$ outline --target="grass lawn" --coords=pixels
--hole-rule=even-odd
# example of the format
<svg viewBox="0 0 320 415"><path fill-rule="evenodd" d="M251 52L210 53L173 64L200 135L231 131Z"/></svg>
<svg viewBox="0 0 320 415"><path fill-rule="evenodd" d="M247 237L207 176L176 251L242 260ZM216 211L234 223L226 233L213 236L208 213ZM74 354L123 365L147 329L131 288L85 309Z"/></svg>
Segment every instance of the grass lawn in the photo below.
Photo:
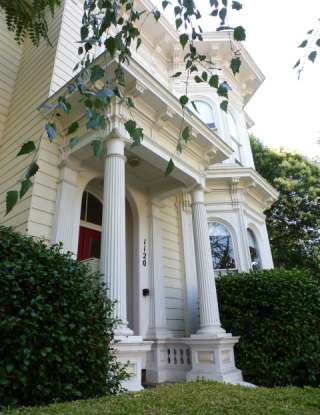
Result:
<svg viewBox="0 0 320 415"><path fill-rule="evenodd" d="M260 388L255 389L210 382L189 383L161 386L138 393L132 394L127 393L116 397L106 397L94 400L80 401L52 405L40 408L32 408L5 411L5 415L104 415L108 414L119 415L135 414L162 415L186 414L241 415L251 414L256 415L264 414L273 415L291 414L298 415L310 415L320 414L320 389L312 388L301 389L297 388L276 388L272 389Z"/></svg>

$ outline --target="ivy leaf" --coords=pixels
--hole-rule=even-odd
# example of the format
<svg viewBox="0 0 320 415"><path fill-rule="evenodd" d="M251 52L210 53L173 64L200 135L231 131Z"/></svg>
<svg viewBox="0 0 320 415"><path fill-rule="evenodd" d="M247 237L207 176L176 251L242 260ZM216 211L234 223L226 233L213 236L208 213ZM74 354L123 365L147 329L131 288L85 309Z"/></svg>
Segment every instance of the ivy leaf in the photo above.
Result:
<svg viewBox="0 0 320 415"><path fill-rule="evenodd" d="M162 7L164 11L168 5L172 3L171 2L167 0L163 0L165 1L162 1Z"/></svg>
<svg viewBox="0 0 320 415"><path fill-rule="evenodd" d="M168 163L167 166L165 174L167 176L171 174L175 167L175 165L172 159L173 158L171 158Z"/></svg>
<svg viewBox="0 0 320 415"><path fill-rule="evenodd" d="M17 156L28 154L34 151L35 151L36 147L33 141L29 141L25 143L24 143L21 148Z"/></svg>
<svg viewBox="0 0 320 415"><path fill-rule="evenodd" d="M179 100L181 104L182 108L184 108L187 104L189 100L189 98L185 95L184 95L180 97Z"/></svg>
<svg viewBox="0 0 320 415"><path fill-rule="evenodd" d="M316 44L319 48L320 46L320 39L317 39Z"/></svg>
<svg viewBox="0 0 320 415"><path fill-rule="evenodd" d="M133 141L132 146L135 146L140 144L143 138L143 129L137 127L137 123L133 120L129 120L124 124L127 131Z"/></svg>
<svg viewBox="0 0 320 415"><path fill-rule="evenodd" d="M88 37L89 33L89 31L87 27L86 26L82 26L80 32L81 36L81 40L83 41Z"/></svg>
<svg viewBox="0 0 320 415"><path fill-rule="evenodd" d="M78 137L72 137L69 142L69 148L72 149L80 142L80 138Z"/></svg>
<svg viewBox="0 0 320 415"><path fill-rule="evenodd" d="M232 4L232 9L238 10L238 11L242 9L242 7L243 7L241 3L237 1L233 1Z"/></svg>
<svg viewBox="0 0 320 415"><path fill-rule="evenodd" d="M91 68L91 74L90 79L92 83L94 83L98 80L104 77L105 72L100 66L96 65Z"/></svg>
<svg viewBox="0 0 320 415"><path fill-rule="evenodd" d="M190 127L188 126L186 126L183 130L181 135L182 139L186 142L189 140L190 136Z"/></svg>
<svg viewBox="0 0 320 415"><path fill-rule="evenodd" d="M160 11L156 9L156 10L153 11L153 14L156 21L158 21L160 19L161 15Z"/></svg>
<svg viewBox="0 0 320 415"><path fill-rule="evenodd" d="M188 42L189 38L189 36L185 33L183 34L181 34L179 38L180 43L183 49L184 49L184 48Z"/></svg>
<svg viewBox="0 0 320 415"><path fill-rule="evenodd" d="M294 66L293 69L295 69L299 66L301 61L299 60L301 59L299 59Z"/></svg>
<svg viewBox="0 0 320 415"><path fill-rule="evenodd" d="M229 101L225 100L221 102L220 107L223 111L227 113L228 107L228 102Z"/></svg>
<svg viewBox="0 0 320 415"><path fill-rule="evenodd" d="M203 71L202 74L202 79L205 81L209 80L208 79L208 73L205 71Z"/></svg>
<svg viewBox="0 0 320 415"><path fill-rule="evenodd" d="M32 186L32 182L28 179L26 179L21 182L20 195L20 200L23 197Z"/></svg>
<svg viewBox="0 0 320 415"><path fill-rule="evenodd" d="M234 29L234 40L239 41L245 41L246 39L246 34L245 29L241 26L239 26Z"/></svg>
<svg viewBox="0 0 320 415"><path fill-rule="evenodd" d="M79 127L79 123L77 121L72 123L71 123L68 128L67 133L67 135L71 135L72 134L76 131L77 131Z"/></svg>
<svg viewBox="0 0 320 415"><path fill-rule="evenodd" d="M241 61L240 57L236 57L231 60L230 68L231 68L234 75L235 75L240 72L241 62Z"/></svg>
<svg viewBox="0 0 320 415"><path fill-rule="evenodd" d="M308 40L305 40L297 47L301 48L305 48L307 46L308 42Z"/></svg>
<svg viewBox="0 0 320 415"><path fill-rule="evenodd" d="M197 83L201 83L204 81L199 77L201 76L196 75L194 78L195 82Z"/></svg>
<svg viewBox="0 0 320 415"><path fill-rule="evenodd" d="M177 18L175 21L177 31L179 28L180 28L183 22L181 18Z"/></svg>
<svg viewBox="0 0 320 415"><path fill-rule="evenodd" d="M57 134L56 127L55 123L47 123L45 127L49 141L51 142L55 139Z"/></svg>
<svg viewBox="0 0 320 415"><path fill-rule="evenodd" d="M66 101L65 97L61 96L62 97L59 97L58 101L59 105L63 110L64 112L69 113L71 109L71 104Z"/></svg>
<svg viewBox="0 0 320 415"><path fill-rule="evenodd" d="M14 190L16 191L8 191L6 195L6 214L7 214L11 211L18 201L18 197L19 197L18 191Z"/></svg>
<svg viewBox="0 0 320 415"><path fill-rule="evenodd" d="M100 158L100 157L102 153L102 143L101 141L97 139L98 140L94 140L91 142L91 146L93 150L93 153L96 158Z"/></svg>
<svg viewBox="0 0 320 415"><path fill-rule="evenodd" d="M217 91L218 95L222 97L228 98L228 90L225 84L223 83L221 83L218 88Z"/></svg>
<svg viewBox="0 0 320 415"><path fill-rule="evenodd" d="M39 167L38 165L34 160L30 165L25 176L27 180L28 179L29 179L35 175L39 169Z"/></svg>
<svg viewBox="0 0 320 415"><path fill-rule="evenodd" d="M176 72L175 74L170 77L175 78L176 78L181 76L182 74L182 72Z"/></svg>
<svg viewBox="0 0 320 415"><path fill-rule="evenodd" d="M221 25L224 25L225 23L225 19L227 14L227 10L225 7L223 8L219 11L219 16L221 20Z"/></svg>
<svg viewBox="0 0 320 415"><path fill-rule="evenodd" d="M113 58L114 56L117 48L116 45L116 40L114 37L110 36L105 40L104 44L106 49ZM140 45L137 44L137 50ZM140 42L141 44L141 40L140 38Z"/></svg>
<svg viewBox="0 0 320 415"><path fill-rule="evenodd" d="M216 88L218 88L219 84L219 76L217 75L213 75L210 77L209 84L210 86Z"/></svg>
<svg viewBox="0 0 320 415"><path fill-rule="evenodd" d="M312 62L314 63L317 56L317 51L313 51L308 55L308 59Z"/></svg>

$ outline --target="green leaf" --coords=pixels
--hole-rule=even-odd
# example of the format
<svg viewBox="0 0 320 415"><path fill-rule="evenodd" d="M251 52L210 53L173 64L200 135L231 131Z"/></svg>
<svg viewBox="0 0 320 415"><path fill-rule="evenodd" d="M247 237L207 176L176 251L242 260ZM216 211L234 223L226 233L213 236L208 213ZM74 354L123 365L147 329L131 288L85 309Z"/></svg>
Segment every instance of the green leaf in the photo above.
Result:
<svg viewBox="0 0 320 415"><path fill-rule="evenodd" d="M182 139L186 142L189 140L190 136L190 127L188 126L186 126L183 130L181 135Z"/></svg>
<svg viewBox="0 0 320 415"><path fill-rule="evenodd" d="M172 159L173 158L171 158L168 163L166 169L165 175L167 176L171 174L175 167L175 165Z"/></svg>
<svg viewBox="0 0 320 415"><path fill-rule="evenodd" d="M203 71L202 74L202 79L205 81L209 80L208 79L208 73L205 71Z"/></svg>
<svg viewBox="0 0 320 415"><path fill-rule="evenodd" d="M18 197L19 197L18 191L8 191L6 195L6 214L7 214L11 211L18 201Z"/></svg>
<svg viewBox="0 0 320 415"><path fill-rule="evenodd" d="M305 48L307 46L308 42L308 40L305 40L297 47L301 48Z"/></svg>
<svg viewBox="0 0 320 415"><path fill-rule="evenodd" d="M178 30L181 26L183 22L181 18L177 18L175 21L176 29Z"/></svg>
<svg viewBox="0 0 320 415"><path fill-rule="evenodd" d="M194 109L197 113L199 113L198 109L196 105L195 101L191 101L191 103Z"/></svg>
<svg viewBox="0 0 320 415"><path fill-rule="evenodd" d="M49 141L51 142L55 139L57 134L56 127L55 123L47 123L45 126L45 127Z"/></svg>
<svg viewBox="0 0 320 415"><path fill-rule="evenodd" d="M319 48L320 46L320 39L317 39L316 44Z"/></svg>
<svg viewBox="0 0 320 415"><path fill-rule="evenodd" d="M301 59L299 59L294 66L293 69L295 69L299 66L301 61L299 60Z"/></svg>
<svg viewBox="0 0 320 415"><path fill-rule="evenodd" d="M188 42L189 38L188 34L184 33L185 34L181 34L179 37L179 40L182 47L183 48L185 47Z"/></svg>
<svg viewBox="0 0 320 415"><path fill-rule="evenodd" d="M67 135L71 135L72 134L76 131L77 131L79 127L79 123L78 122L74 122L70 124L67 131Z"/></svg>
<svg viewBox="0 0 320 415"><path fill-rule="evenodd" d="M110 36L105 40L104 44L106 49L113 58L115 54L115 53L117 49L117 45L116 40L114 37ZM140 45L137 44L137 50ZM140 42L141 44L141 40L140 38Z"/></svg>
<svg viewBox="0 0 320 415"><path fill-rule="evenodd" d="M35 175L39 169L39 167L38 165L34 160L30 165L25 176L27 180L28 179L29 179Z"/></svg>
<svg viewBox="0 0 320 415"><path fill-rule="evenodd" d="M317 51L313 51L308 55L308 59L312 62L314 63L317 56Z"/></svg>
<svg viewBox="0 0 320 415"><path fill-rule="evenodd" d="M163 0L165 1L162 1L162 7L164 11L168 5L172 3L171 2L167 0Z"/></svg>
<svg viewBox="0 0 320 415"><path fill-rule="evenodd" d="M97 139L98 140L94 140L91 142L91 146L93 150L93 153L96 158L100 158L100 157L102 153L102 143L101 141Z"/></svg>
<svg viewBox="0 0 320 415"><path fill-rule="evenodd" d="M25 143L24 143L21 148L17 156L28 154L36 150L36 147L33 141L29 141Z"/></svg>
<svg viewBox="0 0 320 415"><path fill-rule="evenodd" d="M245 29L241 26L239 26L234 29L234 40L239 41L245 41L246 39L246 34Z"/></svg>
<svg viewBox="0 0 320 415"><path fill-rule="evenodd" d="M20 193L20 199L22 199L22 198L32 186L32 182L28 179L26 179L21 182Z"/></svg>
<svg viewBox="0 0 320 415"><path fill-rule="evenodd" d="M237 10L237 11L241 10L243 6L242 5L241 3L237 1L233 1L232 4L232 9Z"/></svg>
<svg viewBox="0 0 320 415"><path fill-rule="evenodd" d="M105 72L100 66L96 65L91 68L91 74L90 79L92 83L94 83L98 80L104 77L105 73Z"/></svg>
<svg viewBox="0 0 320 415"><path fill-rule="evenodd" d="M69 142L69 148L72 149L80 142L80 138L78 137L72 137Z"/></svg>
<svg viewBox="0 0 320 415"><path fill-rule="evenodd" d="M228 102L229 101L225 100L221 102L220 107L223 111L227 113L228 109Z"/></svg>
<svg viewBox="0 0 320 415"><path fill-rule="evenodd" d="M180 97L179 100L181 104L182 108L184 108L187 104L189 100L189 98L185 95L184 95Z"/></svg>
<svg viewBox="0 0 320 415"><path fill-rule="evenodd" d="M182 74L182 72L176 72L175 74L170 77L175 78L176 78L181 76Z"/></svg>
<svg viewBox="0 0 320 415"><path fill-rule="evenodd" d="M221 83L218 88L217 90L217 94L222 97L228 98L228 90L225 84L223 83Z"/></svg>
<svg viewBox="0 0 320 415"><path fill-rule="evenodd" d="M157 9L153 11L153 14L156 21L158 21L160 19L161 15L160 11Z"/></svg>
<svg viewBox="0 0 320 415"><path fill-rule="evenodd" d="M209 84L210 86L216 88L218 88L219 84L219 76L217 75L213 75L210 77Z"/></svg>
<svg viewBox="0 0 320 415"><path fill-rule="evenodd" d="M195 82L197 83L201 83L204 81L199 77L201 76L197 75L194 77Z"/></svg>
<svg viewBox="0 0 320 415"><path fill-rule="evenodd" d="M231 62L230 67L231 68L234 75L235 75L240 72L241 62L241 61L240 57L235 57L237 58L233 58Z"/></svg>
<svg viewBox="0 0 320 415"><path fill-rule="evenodd" d="M58 98L58 102L60 107L62 108L64 112L69 113L71 109L71 104L67 102L65 97L62 96Z"/></svg>

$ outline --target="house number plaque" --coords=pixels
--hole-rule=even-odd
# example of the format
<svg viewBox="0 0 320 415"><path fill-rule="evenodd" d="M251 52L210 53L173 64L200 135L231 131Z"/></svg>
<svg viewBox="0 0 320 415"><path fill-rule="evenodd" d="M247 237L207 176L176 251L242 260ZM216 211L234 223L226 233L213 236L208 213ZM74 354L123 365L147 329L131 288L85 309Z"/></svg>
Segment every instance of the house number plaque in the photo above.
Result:
<svg viewBox="0 0 320 415"><path fill-rule="evenodd" d="M147 241L148 240L144 239L143 251L142 260L142 264L145 268L147 265L147 258L146 247Z"/></svg>

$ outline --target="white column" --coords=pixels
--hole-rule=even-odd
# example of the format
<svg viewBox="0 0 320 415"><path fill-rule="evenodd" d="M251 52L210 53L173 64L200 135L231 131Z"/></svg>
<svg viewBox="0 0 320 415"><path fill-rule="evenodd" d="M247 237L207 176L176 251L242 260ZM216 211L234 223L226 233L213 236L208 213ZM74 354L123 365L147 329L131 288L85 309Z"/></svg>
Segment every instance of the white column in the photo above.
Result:
<svg viewBox="0 0 320 415"><path fill-rule="evenodd" d="M149 326L147 334L147 338L165 338L169 337L169 333L167 327L166 315L165 296L164 279L162 261L161 227L160 206L152 202L151 206L150 229L150 252L149 256L150 260L150 293Z"/></svg>
<svg viewBox="0 0 320 415"><path fill-rule="evenodd" d="M78 243L78 230L80 217L81 199L79 195L78 180L78 171L70 166L67 162L61 163L60 179L58 183L58 188L56 205L55 210L55 217L51 242L56 243L62 242L65 251L69 251L76 255L77 255Z"/></svg>
<svg viewBox="0 0 320 415"><path fill-rule="evenodd" d="M124 141L120 138L112 138L107 141L107 155L105 160L104 177L103 219L102 225L101 252L100 271L104 275L110 298L116 300L115 309L115 317L121 321L115 332L116 336L128 336L134 334L127 326L126 282L126 251L125 210L125 172Z"/></svg>
<svg viewBox="0 0 320 415"><path fill-rule="evenodd" d="M209 238L208 225L206 207L204 201L204 192L201 188L192 192L192 210L195 250L196 264L198 283L199 302L200 312L200 328L197 333L199 335L220 335L226 333L221 327L214 273Z"/></svg>

